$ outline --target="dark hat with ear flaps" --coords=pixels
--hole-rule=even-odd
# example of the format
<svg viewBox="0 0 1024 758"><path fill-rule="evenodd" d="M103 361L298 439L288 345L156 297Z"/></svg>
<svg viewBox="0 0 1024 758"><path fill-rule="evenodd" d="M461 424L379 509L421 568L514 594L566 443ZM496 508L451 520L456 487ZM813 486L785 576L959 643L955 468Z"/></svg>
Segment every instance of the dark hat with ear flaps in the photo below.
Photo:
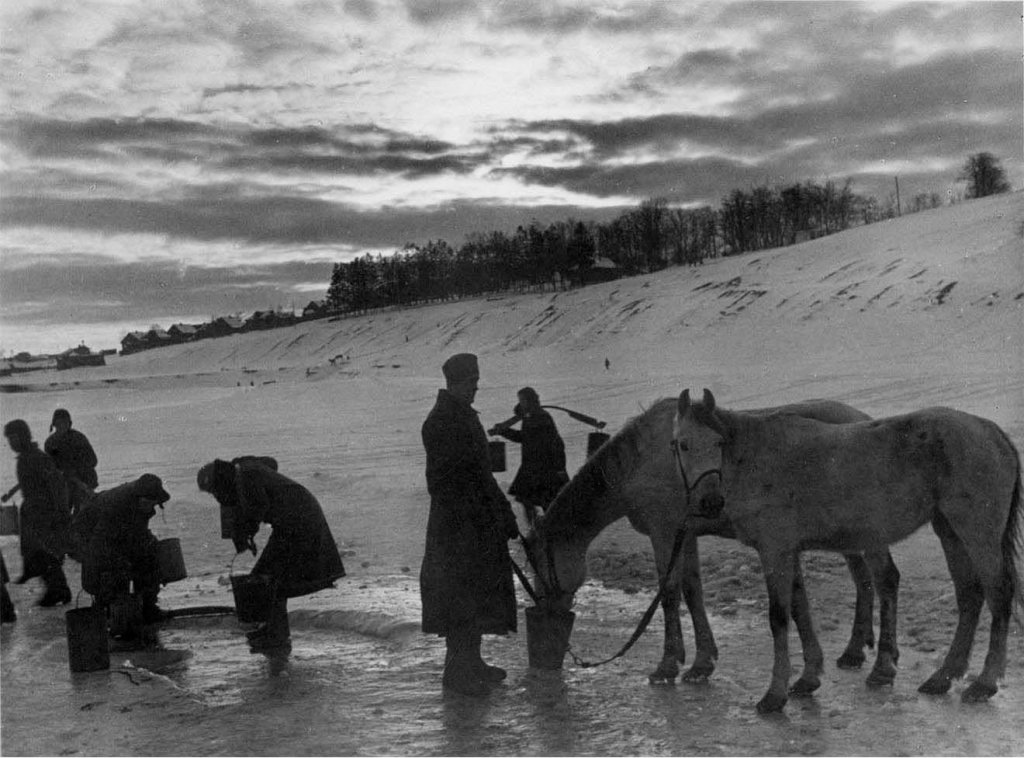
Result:
<svg viewBox="0 0 1024 758"><path fill-rule="evenodd" d="M162 480L155 475L148 473L142 475L136 482L136 493L139 497L143 497L156 502L161 505L169 500L170 496L163 487Z"/></svg>

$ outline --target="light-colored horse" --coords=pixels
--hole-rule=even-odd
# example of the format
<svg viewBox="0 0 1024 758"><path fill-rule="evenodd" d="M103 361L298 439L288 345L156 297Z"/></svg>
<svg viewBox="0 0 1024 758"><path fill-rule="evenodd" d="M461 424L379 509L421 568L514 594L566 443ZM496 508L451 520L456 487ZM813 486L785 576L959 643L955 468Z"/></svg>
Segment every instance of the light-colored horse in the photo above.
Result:
<svg viewBox="0 0 1024 758"><path fill-rule="evenodd" d="M982 606L987 602L992 618L988 653L981 674L961 695L965 702L983 701L993 695L1005 670L1008 627L1015 600L1020 600L1021 464L1019 454L1005 432L991 421L947 408L931 408L904 415L846 425L833 425L791 414L761 415L718 409L713 395L705 389L702 402L691 403L687 389L679 398L673 436L680 474L687 488L690 508L699 513L727 515L739 540L758 549L766 578L775 657L770 687L758 705L759 712L778 711L785 705L790 668L787 631L794 563L800 552L807 549L880 552L930 521L941 542L955 586L959 620L949 652L939 668L919 689L933 695L948 692L953 679L964 676ZM893 672L896 631L895 597L887 598L887 575L875 575L881 598L881 626L875 671Z"/></svg>
<svg viewBox="0 0 1024 758"><path fill-rule="evenodd" d="M633 419L589 458L553 501L528 537L542 589L569 601L585 580L587 548L600 532L616 520L626 516L634 528L651 538L658 575L664 582L676 534L684 525L686 491L679 479L670 446L677 403L676 398L664 398ZM703 681L713 672L718 652L703 603L697 535L735 536L726 518L690 518L675 570L667 582L662 604L665 625L664 654L656 670L649 675L652 682L674 681L685 658L679 613L680 593L685 600L694 626L696 653L694 664L682 675L686 681ZM843 668L859 668L865 659L864 647L875 644L872 626L873 600L871 573L860 555L847 556L857 594L853 629L846 649L837 663ZM803 678L793 686L796 692L807 693L817 688L824 657L810 626L800 620L808 617L798 562L793 570L796 589L792 611L800 629L807 663ZM816 400L783 407L788 412L802 414L830 423L847 423L869 419L867 415L839 402ZM768 413L775 409L764 409L753 413Z"/></svg>

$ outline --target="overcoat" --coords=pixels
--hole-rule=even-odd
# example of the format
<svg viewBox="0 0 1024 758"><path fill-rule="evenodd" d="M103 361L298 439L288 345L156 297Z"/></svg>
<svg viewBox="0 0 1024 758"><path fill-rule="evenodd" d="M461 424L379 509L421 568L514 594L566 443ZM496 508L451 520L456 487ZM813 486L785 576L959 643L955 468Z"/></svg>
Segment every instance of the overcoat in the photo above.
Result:
<svg viewBox="0 0 1024 758"><path fill-rule="evenodd" d="M290 598L313 593L329 587L346 573L338 550L319 502L306 488L256 460L249 459L234 464L237 501L234 525L236 546L248 543L257 532L262 522L271 525L271 534L251 573L269 576L275 583L278 597Z"/></svg>
<svg viewBox="0 0 1024 758"><path fill-rule="evenodd" d="M80 481L90 488L95 489L98 485L98 478L96 473L97 457L87 437L79 431L73 428L62 432L54 432L45 440L44 449L55 461L59 469L66 474Z"/></svg>
<svg viewBox="0 0 1024 758"><path fill-rule="evenodd" d="M521 444L521 465L509 489L509 493L525 503L546 506L569 479L566 470L566 460L564 444L553 419L546 410L538 410L523 419L520 430L509 428L499 429L498 433L510 440Z"/></svg>
<svg viewBox="0 0 1024 758"><path fill-rule="evenodd" d="M491 473L486 435L474 408L443 388L421 429L426 455L426 478L430 501L425 551L420 574L423 632L442 636L469 628L488 634L502 634L516 630L516 605L507 540L518 531L510 504Z"/></svg>
<svg viewBox="0 0 1024 758"><path fill-rule="evenodd" d="M166 502L169 498L158 477L148 474L135 480L95 494L85 502L75 517L74 531L82 562L82 587L93 595L111 595L125 588L129 580L134 581L136 591L156 591L159 586L157 551L158 540L149 529L149 522L155 513L156 504Z"/></svg>
<svg viewBox="0 0 1024 758"><path fill-rule="evenodd" d="M17 477L22 497L20 546L23 562L23 575L28 578L43 575L48 559L62 561L69 544L71 519L68 503L68 494L64 479L51 457L40 449L35 442L31 442L26 450L18 454L16 468Z"/></svg>

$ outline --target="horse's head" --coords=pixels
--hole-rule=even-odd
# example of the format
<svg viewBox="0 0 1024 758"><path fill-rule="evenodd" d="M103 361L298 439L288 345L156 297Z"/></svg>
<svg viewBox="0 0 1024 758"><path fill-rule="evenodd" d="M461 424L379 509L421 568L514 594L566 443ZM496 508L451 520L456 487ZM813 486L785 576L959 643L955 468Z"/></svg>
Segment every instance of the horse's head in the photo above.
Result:
<svg viewBox="0 0 1024 758"><path fill-rule="evenodd" d="M525 537L528 558L536 573L538 592L546 602L569 609L575 594L585 581L587 543L572 539L566 532L555 532L545 528L545 518L539 515Z"/></svg>
<svg viewBox="0 0 1024 758"><path fill-rule="evenodd" d="M722 490L722 463L726 432L715 412L715 398L709 390L705 389L702 402L691 404L688 389L681 392L673 428L673 439L671 443L679 475L686 489L687 497L687 508L697 515L715 517L719 515L724 505Z"/></svg>

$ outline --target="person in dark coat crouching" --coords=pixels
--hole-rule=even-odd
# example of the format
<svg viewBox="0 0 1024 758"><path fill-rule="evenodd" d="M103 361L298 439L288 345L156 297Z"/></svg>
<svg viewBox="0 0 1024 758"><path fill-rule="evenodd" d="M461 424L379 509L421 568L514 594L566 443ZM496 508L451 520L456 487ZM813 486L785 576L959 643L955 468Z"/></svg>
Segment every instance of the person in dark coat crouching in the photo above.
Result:
<svg viewBox="0 0 1024 758"><path fill-rule="evenodd" d="M502 436L521 445L521 464L508 492L523 504L528 522L532 524L538 512L543 512L554 498L561 487L569 481L566 469L566 459L564 443L550 414L542 408L538 393L531 387L524 387L517 392L518 399L513 419L496 425L488 430L489 434ZM512 424L521 420L521 430L512 429Z"/></svg>
<svg viewBox="0 0 1024 758"><path fill-rule="evenodd" d="M142 623L152 624L162 620L163 614L157 603L160 589L160 579L157 546L159 541L149 528L149 521L155 515L157 506L162 507L170 498L158 476L148 473L134 480L96 494L84 503L75 518L74 529L82 560L82 588L94 596L96 606L106 607L119 598L133 592L142 598Z"/></svg>
<svg viewBox="0 0 1024 758"><path fill-rule="evenodd" d="M486 434L472 406L478 387L479 371L475 355L458 353L442 365L446 382L421 429L426 455L426 478L430 501L425 550L420 576L423 632L446 637L447 654L442 686L460 693L475 696L489 692L489 685L504 680L506 671L486 664L480 656L481 634L505 634L516 629L516 601L506 541L518 536L518 528L510 505L490 471Z"/></svg>
<svg viewBox="0 0 1024 758"><path fill-rule="evenodd" d="M70 539L70 515L67 490L63 477L52 460L33 440L28 424L23 419L15 419L5 424L4 433L12 450L17 454L16 470L19 490L22 494L20 544L22 560L22 574L17 583L22 584L37 576L43 579L46 590L38 604L45 607L70 602L71 594L62 565Z"/></svg>
<svg viewBox="0 0 1024 758"><path fill-rule="evenodd" d="M248 635L252 652L290 651L290 636L286 600L332 587L335 580L346 575L343 563L319 502L306 488L277 472L277 463L273 458L245 456L229 462L218 459L202 468L198 474L198 488L213 495L222 506L232 509L233 541L237 552L248 550L257 555L254 537L261 523L270 524L272 532L251 573L266 576L271 583L273 596L266 623Z"/></svg>

